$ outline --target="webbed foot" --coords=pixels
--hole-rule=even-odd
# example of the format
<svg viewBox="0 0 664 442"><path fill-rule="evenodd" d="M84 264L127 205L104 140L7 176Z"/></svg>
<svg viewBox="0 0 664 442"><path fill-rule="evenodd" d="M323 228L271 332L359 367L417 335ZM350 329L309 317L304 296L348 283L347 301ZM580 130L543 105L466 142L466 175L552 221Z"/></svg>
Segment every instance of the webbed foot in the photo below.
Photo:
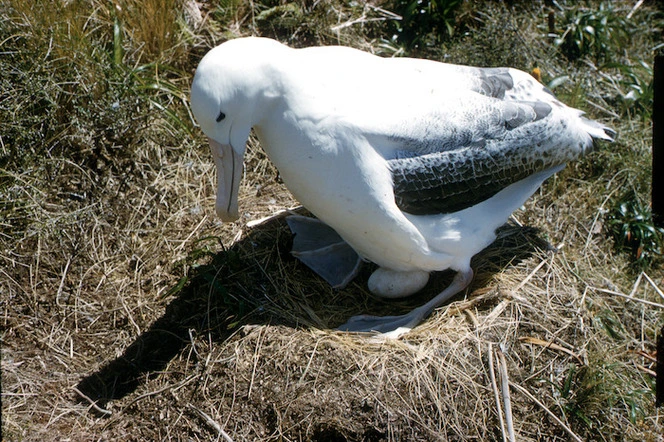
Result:
<svg viewBox="0 0 664 442"><path fill-rule="evenodd" d="M419 324L422 320L417 314L412 314L416 311L412 311L408 314L393 316L383 316L361 315L351 317L347 322L338 327L338 330L343 331L359 333L377 333L387 338L396 338L408 332L414 327Z"/></svg>
<svg viewBox="0 0 664 442"><path fill-rule="evenodd" d="M369 332L380 333L383 337L390 338L396 338L408 332L423 321L433 310L458 293L466 288L471 282L473 275L472 269L468 268L467 270L459 271L455 276L451 284L443 291L435 297L423 305L404 315L379 317L381 316L360 315L352 317L344 324L338 327L339 331L360 332Z"/></svg>
<svg viewBox="0 0 664 442"><path fill-rule="evenodd" d="M334 288L343 288L356 276L360 268L362 260L356 252L329 226L317 219L295 215L291 215L286 220L291 230L295 234L291 254L297 258L325 280Z"/></svg>

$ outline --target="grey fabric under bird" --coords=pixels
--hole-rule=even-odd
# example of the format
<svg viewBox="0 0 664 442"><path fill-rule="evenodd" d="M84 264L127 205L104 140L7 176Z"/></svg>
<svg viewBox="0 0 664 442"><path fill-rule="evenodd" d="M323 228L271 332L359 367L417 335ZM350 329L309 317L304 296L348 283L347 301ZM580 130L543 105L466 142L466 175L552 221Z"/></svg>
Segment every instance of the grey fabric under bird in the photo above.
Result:
<svg viewBox="0 0 664 442"><path fill-rule="evenodd" d="M343 286L355 275L360 258L379 265L368 281L370 291L381 297L409 296L426 285L430 272L451 269L458 272L452 283L429 302L405 315L390 317L355 316L339 328L351 331L377 331L393 337L410 330L450 297L467 287L472 278L471 257L495 240L495 231L550 176L592 149L596 139L612 141L615 131L583 117L581 111L565 106L529 74L510 68L475 68L407 58L382 58L347 47L322 47L292 49L271 39L245 38L227 42L210 51L199 64L192 87L191 104L195 116L210 143L218 171L217 212L224 221L238 218L238 193L245 144L252 128L292 194L321 221L288 220L295 235L294 254L334 285Z"/></svg>

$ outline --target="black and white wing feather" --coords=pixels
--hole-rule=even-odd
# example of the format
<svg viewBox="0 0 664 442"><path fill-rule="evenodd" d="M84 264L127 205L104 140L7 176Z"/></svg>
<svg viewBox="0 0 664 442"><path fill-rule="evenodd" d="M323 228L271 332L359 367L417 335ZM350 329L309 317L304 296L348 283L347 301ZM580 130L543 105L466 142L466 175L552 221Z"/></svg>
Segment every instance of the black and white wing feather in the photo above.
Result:
<svg viewBox="0 0 664 442"><path fill-rule="evenodd" d="M409 127L390 135L390 144L399 146L393 158L387 158L392 175L396 205L403 211L417 215L439 214L456 212L477 204L490 198L508 186L535 174L564 164L577 158L593 148L593 139L599 138L612 141L615 132L582 116L582 112L568 107L558 101L547 89L523 72L510 69L483 69L459 67L471 76L469 82L472 93L461 100L452 100L429 112Z"/></svg>

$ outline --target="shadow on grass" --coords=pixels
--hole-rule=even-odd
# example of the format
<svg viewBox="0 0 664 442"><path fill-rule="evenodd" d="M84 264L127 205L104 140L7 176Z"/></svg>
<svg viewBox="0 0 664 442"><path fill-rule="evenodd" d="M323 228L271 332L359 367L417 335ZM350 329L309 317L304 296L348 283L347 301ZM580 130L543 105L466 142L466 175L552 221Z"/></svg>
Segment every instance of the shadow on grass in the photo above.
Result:
<svg viewBox="0 0 664 442"><path fill-rule="evenodd" d="M283 219L275 219L251 230L249 234L231 248L219 253L201 253L209 256L206 264L192 267L189 276L170 290L176 297L166 308L164 315L158 319L127 348L122 355L80 381L76 388L99 407L104 408L108 402L122 398L134 392L145 378L160 372L191 342L193 336L204 334L216 342L224 342L241 326L249 324L280 324L292 327L311 326L323 328L337 326L355 314L366 313L384 315L405 313L429 299L449 283L453 272L444 272L433 275L429 284L421 293L406 300L386 301L370 297L365 287L373 266L366 265L354 282L344 290L334 291L303 265L289 255L292 239ZM494 274L529 257L535 252L549 247L534 228L506 225L498 230L498 239L472 260L476 275L470 290L485 286Z"/></svg>
<svg viewBox="0 0 664 442"><path fill-rule="evenodd" d="M224 267L223 263L216 262L194 271L176 297L166 308L164 315L158 319L129 346L120 357L110 362L98 371L84 378L77 386L78 390L87 396L102 408L110 401L120 399L133 392L144 377L163 370L191 340L191 335L210 332L214 340L224 340L234 331L234 322L243 318L243 308L241 304L233 305L225 299L226 293L219 293L219 300L209 300L207 294L211 293L210 276L217 266ZM223 261L228 252L222 252L218 261Z"/></svg>

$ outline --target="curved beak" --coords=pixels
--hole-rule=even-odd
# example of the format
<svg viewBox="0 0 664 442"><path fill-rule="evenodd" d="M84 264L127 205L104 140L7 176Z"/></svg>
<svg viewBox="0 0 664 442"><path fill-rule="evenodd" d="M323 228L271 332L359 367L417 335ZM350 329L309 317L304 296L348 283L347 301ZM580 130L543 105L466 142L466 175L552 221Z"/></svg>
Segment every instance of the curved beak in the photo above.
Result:
<svg viewBox="0 0 664 442"><path fill-rule="evenodd" d="M243 166L243 155L237 154L230 144L221 144L209 137L209 143L216 166L217 170L217 180L218 184L215 208L217 215L225 222L231 222L239 219L238 198L239 186L242 174Z"/></svg>

